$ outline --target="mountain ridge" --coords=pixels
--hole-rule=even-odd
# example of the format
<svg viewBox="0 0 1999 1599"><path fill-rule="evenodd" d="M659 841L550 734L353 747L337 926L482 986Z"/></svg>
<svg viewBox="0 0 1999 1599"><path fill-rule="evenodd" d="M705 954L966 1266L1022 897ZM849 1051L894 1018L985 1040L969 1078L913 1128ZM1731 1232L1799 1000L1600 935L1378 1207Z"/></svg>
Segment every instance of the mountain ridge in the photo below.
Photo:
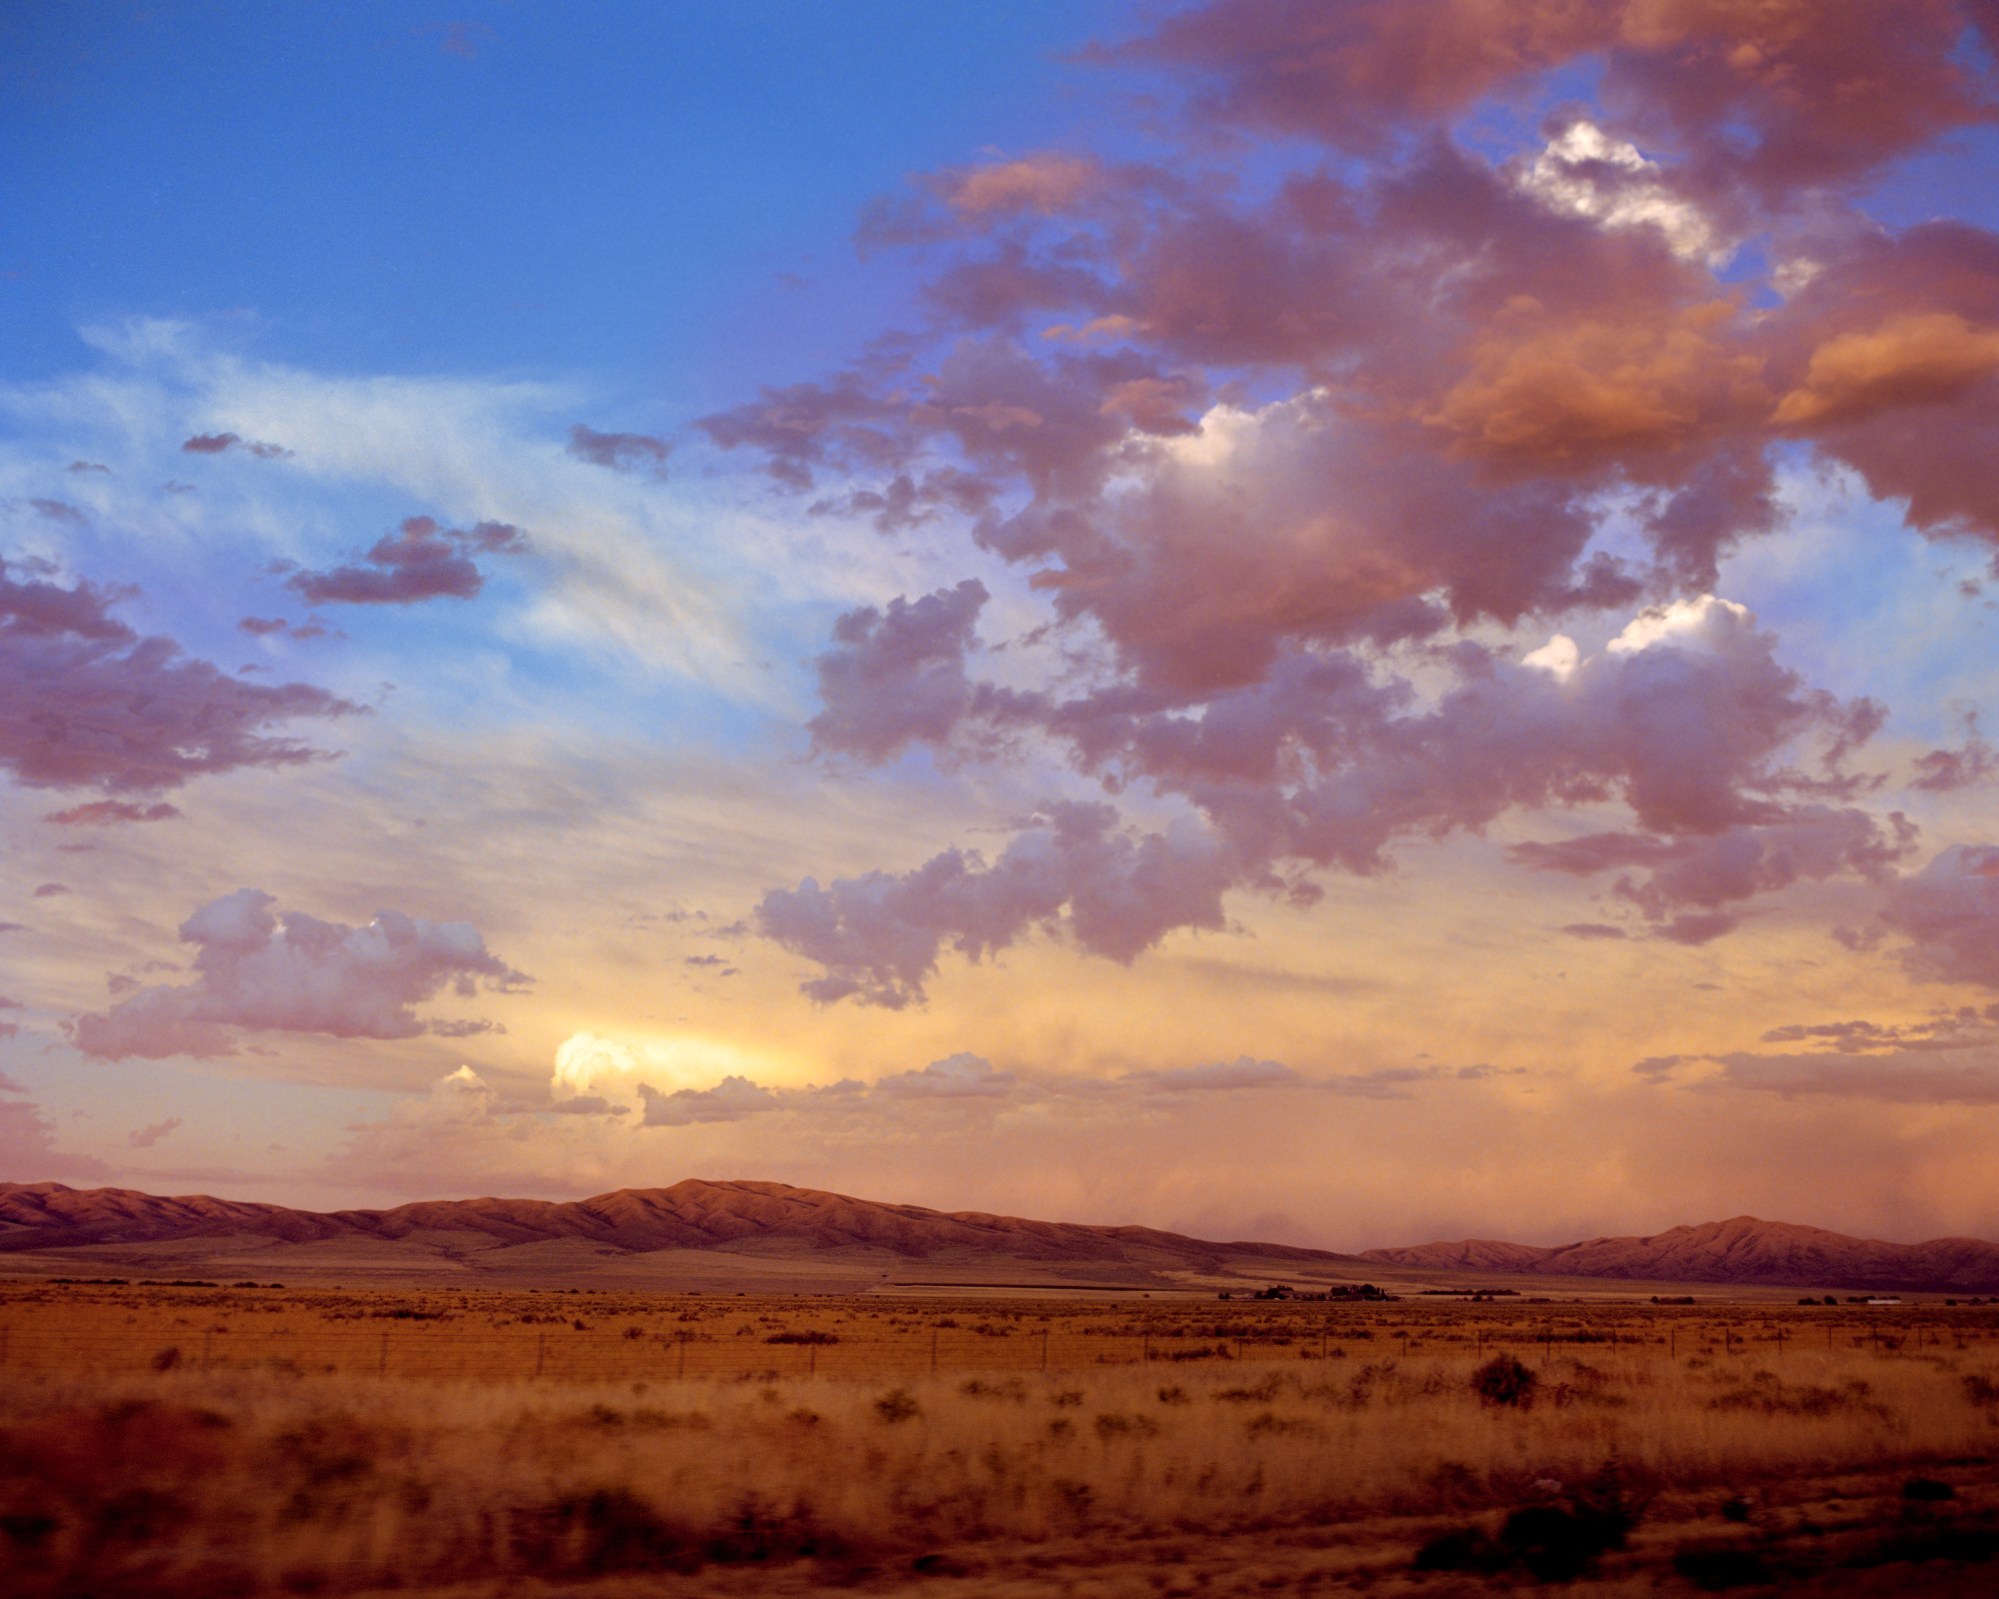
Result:
<svg viewBox="0 0 1999 1599"><path fill-rule="evenodd" d="M1147 1227L1041 1221L977 1211L948 1212L766 1182L689 1178L665 1188L624 1188L576 1201L494 1198L417 1201L383 1210L315 1211L201 1195L159 1196L125 1188L76 1189L60 1183L0 1183L0 1254L245 1238L286 1245L460 1241L468 1254L571 1241L605 1255L641 1256L666 1250L735 1254L777 1250L847 1259L1010 1261L1049 1269L1213 1273L1246 1256L1274 1266L1464 1272L1525 1278L1592 1278L1722 1285L1950 1292L1999 1291L1999 1244L1963 1236L1900 1244L1745 1216L1628 1236L1603 1236L1550 1247L1478 1238L1342 1253L1293 1245L1201 1239Z"/></svg>
<svg viewBox="0 0 1999 1599"><path fill-rule="evenodd" d="M1999 1244L1969 1237L1945 1237L1909 1244L1861 1238L1794 1223L1771 1222L1745 1215L1722 1221L1677 1226L1652 1235L1603 1236L1565 1245L1533 1246L1478 1239L1359 1251L1361 1260L1411 1269L1503 1271L1524 1276L1598 1277L1741 1285L1848 1287L1913 1291L1983 1291L1999 1287Z"/></svg>

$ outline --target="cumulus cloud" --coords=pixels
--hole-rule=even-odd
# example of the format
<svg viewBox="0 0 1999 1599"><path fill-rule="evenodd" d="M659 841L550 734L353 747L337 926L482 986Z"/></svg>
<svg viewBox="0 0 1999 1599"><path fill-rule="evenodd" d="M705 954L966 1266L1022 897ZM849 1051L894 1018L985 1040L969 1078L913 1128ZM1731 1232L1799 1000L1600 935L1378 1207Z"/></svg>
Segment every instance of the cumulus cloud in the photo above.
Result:
<svg viewBox="0 0 1999 1599"><path fill-rule="evenodd" d="M1083 949L1128 961L1176 929L1223 927L1222 894L1237 887L1312 897L1304 871L1378 872L1396 840L1479 830L1508 810L1623 801L1636 824L1631 831L1514 850L1522 864L1581 875L1622 868L1617 887L1669 939L1696 944L1726 934L1741 918L1726 909L1802 881L1849 875L1883 882L1914 842L1908 822L1822 801L1855 789L1839 763L1879 725L1879 707L1816 693L1775 659L1775 641L1743 606L1710 596L1649 608L1588 658L1565 638L1512 663L1485 651L1460 651L1457 682L1427 702L1353 651L1294 653L1272 662L1256 685L1177 694L1118 686L1066 700L972 683L963 671L978 595L948 590L918 629L919 607L895 610L914 646L884 646L886 619L868 612L839 660L837 710L826 713L846 752L887 754L915 733L908 705L926 706L925 737L949 739L943 710L997 729L1030 729L1067 745L1075 765L1115 794L1141 783L1198 811L1200 823L1139 839L1120 829L1113 808L1070 802L1030 822L994 861L951 849L914 869L771 891L758 909L762 932L826 968L804 991L825 1003L849 996L897 1008L919 1000L946 946L978 960L1037 928L1064 926ZM1824 775L1808 777L1794 757L1807 737L1820 741ZM897 686L913 673L936 692L905 697Z"/></svg>
<svg viewBox="0 0 1999 1599"><path fill-rule="evenodd" d="M873 1085L874 1092L898 1099L950 1099L1006 1097L1019 1082L1013 1074L995 1069L989 1061L968 1052L959 1052L918 1069L884 1076Z"/></svg>
<svg viewBox="0 0 1999 1599"><path fill-rule="evenodd" d="M273 731L290 720L355 715L360 707L304 683L255 686L227 676L207 661L189 658L169 638L141 636L109 613L118 595L83 580L67 588L41 575L16 575L0 561L0 766L26 787L94 787L112 795L150 794L178 788L194 777L245 768L294 765L327 758L323 752Z"/></svg>
<svg viewBox="0 0 1999 1599"><path fill-rule="evenodd" d="M183 1126L181 1118L174 1116L131 1132L127 1137L127 1145L134 1149L149 1149Z"/></svg>
<svg viewBox="0 0 1999 1599"><path fill-rule="evenodd" d="M501 522L482 522L470 529L449 529L427 515L405 518L396 534L383 536L361 558L361 564L348 564L321 571L297 571L286 580L308 603L413 604L436 598L473 598L483 589L485 576L472 557L481 554L521 554L528 548L527 538L520 528Z"/></svg>
<svg viewBox="0 0 1999 1599"><path fill-rule="evenodd" d="M974 961L1004 949L1034 928L1064 921L1081 947L1126 963L1177 927L1222 928L1221 895L1231 876L1226 851L1199 829L1136 836L1118 827L1114 808L1068 801L1049 806L989 865L976 853L952 848L903 875L877 871L822 887L813 879L765 894L756 911L757 925L767 938L822 965L825 974L801 984L802 992L824 1004L851 996L894 1009L920 1001L946 944Z"/></svg>
<svg viewBox="0 0 1999 1599"><path fill-rule="evenodd" d="M640 1126L678 1126L735 1121L778 1108L782 1102L775 1092L740 1075L729 1075L713 1088L703 1090L683 1089L666 1094L643 1082L637 1086L643 1109Z"/></svg>
<svg viewBox="0 0 1999 1599"><path fill-rule="evenodd" d="M72 1034L79 1050L103 1059L225 1056L238 1052L245 1032L313 1033L342 1038L401 1039L436 1029L413 1009L447 989L464 998L484 987L507 992L528 980L487 951L479 933L468 924L431 922L385 910L362 928L327 922L301 912L276 912L272 895L244 888L200 908L179 928L182 941L196 947L194 983L140 987L106 1012L77 1017Z"/></svg>
<svg viewBox="0 0 1999 1599"><path fill-rule="evenodd" d="M1725 555L1784 522L1774 463L1797 442L1852 468L1918 530L1999 539L1999 237L1960 223L1881 227L1848 207L1862 180L1995 113L1988 15L1966 0L1705 5L1207 0L1089 58L1164 75L1161 104L1220 154L1204 180L1060 151L999 158L921 176L862 223L870 248L916 248L933 325L822 378L773 389L698 424L715 446L756 452L775 481L900 530L923 518L962 530L971 559L1014 567L1052 624L1029 635L1069 652L1036 688L979 681L980 579L847 612L818 661L817 751L882 763L924 744L958 762L1044 743L1115 796L1141 787L1193 813L1187 829L1142 846L1174 861L1185 899L1121 880L1104 915L1084 887L1093 849L1140 846L1107 818L1065 847L1052 813L1030 820L992 862L955 849L908 869L771 891L758 914L765 935L820 964L815 999L913 1004L949 948L978 960L1038 928L1066 926L1081 947L1127 960L1177 927L1219 927L1228 890L1311 896L1315 871L1382 871L1400 842L1483 829L1510 812L1624 805L1630 820L1592 847L1520 850L1520 864L1584 877L1602 869L1653 937L1694 945L1724 936L1793 884L1850 877L1885 886L1914 834L1846 764L1884 711L1820 693L1780 662L1773 637L1713 589ZM1506 156L1456 135L1463 121L1540 94L1555 69L1588 70L1595 102ZM1327 146L1340 157L1264 171L1245 134ZM1609 648L1585 652L1555 619L1640 612ZM1979 769L1974 746L1925 758L1918 781L1948 787ZM1555 635L1521 660L1491 645L1494 626ZM1768 259L1733 265L1731 240L1769 238Z"/></svg>

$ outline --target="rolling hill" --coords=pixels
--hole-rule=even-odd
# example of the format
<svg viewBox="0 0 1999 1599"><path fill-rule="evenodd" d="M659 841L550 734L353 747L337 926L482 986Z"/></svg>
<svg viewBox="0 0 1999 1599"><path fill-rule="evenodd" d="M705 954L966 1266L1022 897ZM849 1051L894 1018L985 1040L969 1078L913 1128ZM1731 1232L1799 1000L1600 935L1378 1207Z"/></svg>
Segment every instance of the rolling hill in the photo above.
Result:
<svg viewBox="0 0 1999 1599"><path fill-rule="evenodd" d="M1999 1292L1999 1245L1965 1237L1902 1245L1744 1216L1640 1237L1602 1237L1556 1247L1473 1240L1342 1254L1279 1244L1209 1241L1137 1226L1099 1226L884 1203L770 1182L687 1180L662 1189L625 1189L574 1202L487 1198L417 1202L385 1210L309 1211L201 1196L162 1197L125 1189L77 1190L58 1183L0 1183L0 1255L152 1269L331 1271L401 1274L442 1271L495 1276L641 1274L656 1282L741 1279L765 1285L897 1280L946 1285L1181 1287L1281 1280L1324 1285L1395 1273L1427 1278L1580 1279L1888 1291Z"/></svg>
<svg viewBox="0 0 1999 1599"><path fill-rule="evenodd" d="M1652 1236L1601 1237L1568 1245L1541 1247L1477 1240L1362 1251L1360 1259L1401 1268L1514 1273L1531 1276L1609 1278L1736 1285L1803 1286L1906 1291L1999 1291L1999 1245L1971 1238L1944 1238L1911 1245L1856 1238L1816 1228L1741 1216L1725 1221L1677 1227Z"/></svg>

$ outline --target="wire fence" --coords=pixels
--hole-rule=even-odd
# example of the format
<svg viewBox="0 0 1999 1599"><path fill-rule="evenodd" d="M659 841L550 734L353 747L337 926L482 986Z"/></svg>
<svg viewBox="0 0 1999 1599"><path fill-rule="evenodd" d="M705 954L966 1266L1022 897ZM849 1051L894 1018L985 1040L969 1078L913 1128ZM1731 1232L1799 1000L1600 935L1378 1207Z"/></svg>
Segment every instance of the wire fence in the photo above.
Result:
<svg viewBox="0 0 1999 1599"><path fill-rule="evenodd" d="M77 1330L29 1321L0 1324L0 1370L129 1372L232 1368L444 1381L612 1382L755 1378L884 1378L953 1373L1058 1372L1143 1364L1178 1366L1397 1358L1484 1360L1499 1352L1543 1362L1588 1351L1667 1359L1690 1355L1778 1359L1806 1350L1862 1352L1892 1359L1999 1348L1999 1324L1985 1320L1887 1322L1828 1317L1821 1324L1808 1318L1709 1320L1486 1322L1444 1321L1194 1330L1040 1324L797 1331L567 1324L471 1331L432 1321L394 1319L384 1328L307 1328L228 1325Z"/></svg>

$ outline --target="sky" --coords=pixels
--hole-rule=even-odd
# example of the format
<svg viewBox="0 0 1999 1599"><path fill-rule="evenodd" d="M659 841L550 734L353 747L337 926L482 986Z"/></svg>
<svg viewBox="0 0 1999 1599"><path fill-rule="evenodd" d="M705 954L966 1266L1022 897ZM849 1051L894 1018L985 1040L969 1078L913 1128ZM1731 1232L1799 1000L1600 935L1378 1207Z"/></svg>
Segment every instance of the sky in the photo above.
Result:
<svg viewBox="0 0 1999 1599"><path fill-rule="evenodd" d="M1988 0L1209 0L1199 4L682 1L666 6L215 4L14 6L0 18L0 957L0 1179L211 1193L327 1209L486 1193L570 1198L697 1177L778 1180L887 1200L1346 1248L1476 1235L1548 1243L1751 1214L1892 1239L1999 1234L1999 138L1999 13Z"/></svg>

